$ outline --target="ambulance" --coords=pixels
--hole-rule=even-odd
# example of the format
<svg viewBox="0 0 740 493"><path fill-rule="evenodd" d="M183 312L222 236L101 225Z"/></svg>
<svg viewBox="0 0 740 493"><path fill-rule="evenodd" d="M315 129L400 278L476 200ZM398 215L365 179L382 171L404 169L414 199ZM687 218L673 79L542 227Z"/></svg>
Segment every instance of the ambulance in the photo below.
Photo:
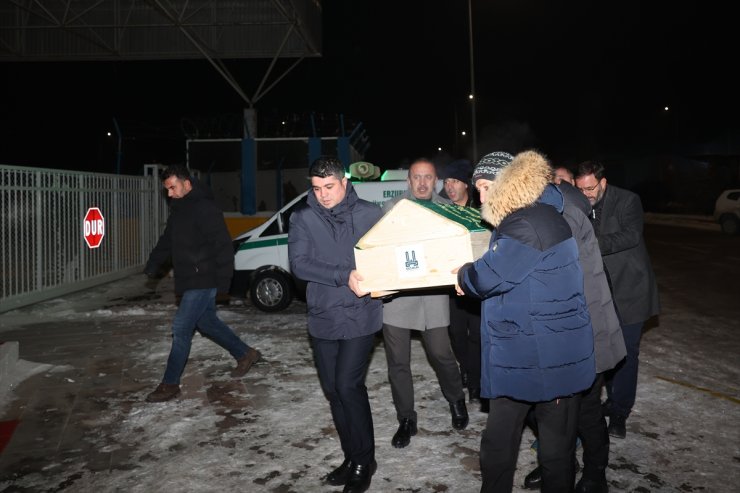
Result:
<svg viewBox="0 0 740 493"><path fill-rule="evenodd" d="M275 312L283 310L288 307L296 295L302 296L305 290L305 284L291 275L288 257L288 232L290 215L297 207L306 202L307 192L303 192L259 226L235 238L234 243L235 253L234 274L230 295L238 297L249 297L254 306L266 312ZM360 198L379 204L404 193L408 188L405 170L398 170L399 174L391 175L386 170L385 181L353 182L353 186ZM438 192L442 189L442 180L438 180L436 188Z"/></svg>

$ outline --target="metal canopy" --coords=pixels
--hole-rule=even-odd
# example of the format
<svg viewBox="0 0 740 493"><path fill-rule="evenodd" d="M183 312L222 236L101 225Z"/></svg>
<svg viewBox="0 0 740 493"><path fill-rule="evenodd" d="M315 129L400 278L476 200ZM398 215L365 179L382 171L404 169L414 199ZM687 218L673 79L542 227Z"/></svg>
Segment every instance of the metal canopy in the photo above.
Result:
<svg viewBox="0 0 740 493"><path fill-rule="evenodd" d="M319 0L0 0L0 61L154 60L206 58L246 101L251 106L304 58L321 56L321 4ZM273 59L252 98L246 96L223 63L223 59ZM279 58L297 59L266 88L268 78Z"/></svg>

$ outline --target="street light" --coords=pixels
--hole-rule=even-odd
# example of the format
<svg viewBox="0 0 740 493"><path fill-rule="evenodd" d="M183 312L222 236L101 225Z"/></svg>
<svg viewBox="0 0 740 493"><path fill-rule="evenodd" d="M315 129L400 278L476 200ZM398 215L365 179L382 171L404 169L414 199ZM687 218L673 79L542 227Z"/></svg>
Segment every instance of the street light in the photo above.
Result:
<svg viewBox="0 0 740 493"><path fill-rule="evenodd" d="M121 131L118 123L115 117L113 119L114 129L116 133L117 137L117 142L116 165L116 174L120 174L121 172L122 145L122 141L123 139Z"/></svg>
<svg viewBox="0 0 740 493"><path fill-rule="evenodd" d="M473 44L472 8L471 0L468 0L469 28L470 75L470 80L471 92L469 96L471 103L472 130L473 152L472 161L476 162L478 157L477 146L477 129L476 122L475 101L474 97L475 93L474 57Z"/></svg>

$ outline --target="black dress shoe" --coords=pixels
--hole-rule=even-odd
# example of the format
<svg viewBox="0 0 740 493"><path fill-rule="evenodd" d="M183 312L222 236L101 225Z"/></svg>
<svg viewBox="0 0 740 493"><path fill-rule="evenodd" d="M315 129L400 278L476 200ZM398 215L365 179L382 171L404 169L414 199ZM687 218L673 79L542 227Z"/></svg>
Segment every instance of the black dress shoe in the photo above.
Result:
<svg viewBox="0 0 740 493"><path fill-rule="evenodd" d="M609 489L606 479L598 480L599 481L586 478L581 478L577 483L575 489L575 493L608 493Z"/></svg>
<svg viewBox="0 0 740 493"><path fill-rule="evenodd" d="M524 489L540 490L542 483L542 471L541 466L537 466L535 469L525 476L524 483ZM575 466L575 473L579 472L581 468L580 464L576 458L574 466Z"/></svg>
<svg viewBox="0 0 740 493"><path fill-rule="evenodd" d="M464 398L453 403L450 403L450 408L452 419L452 427L458 430L462 430L465 429L469 422L469 418Z"/></svg>
<svg viewBox="0 0 740 493"><path fill-rule="evenodd" d="M542 467L537 466L528 474L524 478L524 488L528 490L539 490L542 485ZM576 458L575 463L576 475L581 469L581 465Z"/></svg>
<svg viewBox="0 0 740 493"><path fill-rule="evenodd" d="M410 437L417 434L417 426L415 421L409 418L403 418L400 422L399 427L392 439L392 446L396 448L403 448L410 444Z"/></svg>
<svg viewBox="0 0 740 493"><path fill-rule="evenodd" d="M539 490L542 484L542 471L541 466L537 466L537 467L525 476L524 483L524 489Z"/></svg>
<svg viewBox="0 0 740 493"><path fill-rule="evenodd" d="M473 403L476 402L480 402L480 388L469 388L469 402Z"/></svg>
<svg viewBox="0 0 740 493"><path fill-rule="evenodd" d="M617 438L624 439L626 436L626 416L623 416L614 414L610 416L609 421L608 432L610 436Z"/></svg>
<svg viewBox="0 0 740 493"><path fill-rule="evenodd" d="M351 463L350 459L345 459L343 463L338 467L328 474L324 479L327 484L335 486L345 485L350 475Z"/></svg>
<svg viewBox="0 0 740 493"><path fill-rule="evenodd" d="M370 485L372 476L375 472L377 468L377 463L373 460L369 465L362 465L352 462L350 468L350 473L342 493L361 493L367 491Z"/></svg>

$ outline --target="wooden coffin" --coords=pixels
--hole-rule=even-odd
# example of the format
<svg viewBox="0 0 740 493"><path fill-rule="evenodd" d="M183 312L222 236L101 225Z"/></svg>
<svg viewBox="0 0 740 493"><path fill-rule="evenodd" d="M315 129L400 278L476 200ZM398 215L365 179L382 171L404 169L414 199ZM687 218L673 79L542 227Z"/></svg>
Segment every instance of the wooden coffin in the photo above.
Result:
<svg viewBox="0 0 740 493"><path fill-rule="evenodd" d="M481 224L480 215L477 209L426 202L419 202L403 199L382 217L380 221L367 232L354 247L357 270L365 279L360 283L363 289L379 296L389 291L429 287L454 285L457 277L451 271L465 263L478 258L487 250L491 232Z"/></svg>

